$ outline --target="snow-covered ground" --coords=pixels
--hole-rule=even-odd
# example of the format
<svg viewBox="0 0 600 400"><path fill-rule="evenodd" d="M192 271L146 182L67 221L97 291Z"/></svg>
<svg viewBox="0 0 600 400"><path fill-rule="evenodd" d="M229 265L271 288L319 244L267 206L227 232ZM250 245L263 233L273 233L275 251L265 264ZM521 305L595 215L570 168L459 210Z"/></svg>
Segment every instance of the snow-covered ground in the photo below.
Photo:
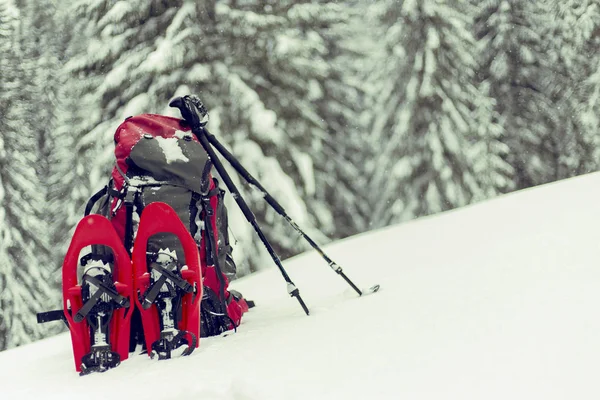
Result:
<svg viewBox="0 0 600 400"><path fill-rule="evenodd" d="M105 373L79 377L74 369L69 337L65 334L0 354L0 399L231 399L242 400L275 399L488 399L599 399L598 368L600 361L600 174L597 173L505 196L477 205L351 238L324 248L361 287L381 283L381 292L360 298L312 251L284 263L312 312L306 317L297 302L287 296L285 284L276 267L234 282L233 286L259 305L247 314L237 334L222 338L202 339L200 348L189 357L156 362L143 355L133 355L119 367Z"/></svg>

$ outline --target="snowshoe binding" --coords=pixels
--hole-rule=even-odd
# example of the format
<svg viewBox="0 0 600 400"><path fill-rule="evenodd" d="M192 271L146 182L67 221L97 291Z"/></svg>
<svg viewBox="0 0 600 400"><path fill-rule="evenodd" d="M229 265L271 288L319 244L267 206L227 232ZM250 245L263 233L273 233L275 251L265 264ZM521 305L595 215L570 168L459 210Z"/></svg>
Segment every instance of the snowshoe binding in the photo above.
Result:
<svg viewBox="0 0 600 400"><path fill-rule="evenodd" d="M63 302L65 317L71 333L76 369L82 376L94 372L103 372L119 365L121 361L128 358L129 337L133 286L130 259L117 234L108 220L100 215L90 215L81 220L77 227L63 264ZM93 248L108 247L112 252L107 254L97 254L93 252L79 259L79 252L88 245ZM81 281L77 279L79 267L83 270Z"/></svg>
<svg viewBox="0 0 600 400"><path fill-rule="evenodd" d="M132 255L136 290L136 301L140 310L148 355L159 360L171 358L173 350L186 346L181 355L189 355L199 346L200 328L200 303L202 296L202 286L199 254L195 242L173 209L165 203L156 202L148 205L142 213ZM147 251L149 238L158 233L171 233L177 236L184 249L186 265L182 264L177 258L176 252L169 249L162 249L155 253Z"/></svg>
<svg viewBox="0 0 600 400"><path fill-rule="evenodd" d="M111 268L109 264L105 263L105 257L88 258L82 261L84 272L82 279L82 291L83 307L75 314L74 322L80 322L86 319L90 328L91 352L82 357L81 375L93 372L103 372L120 364L120 355L112 350L109 344L110 340L110 323L114 310L120 308L127 308L131 305L129 299L119 294L114 284Z"/></svg>
<svg viewBox="0 0 600 400"><path fill-rule="evenodd" d="M181 355L189 355L195 347L197 338L193 333L176 329L181 318L181 304L183 295L193 293L194 289L193 285L181 277L182 268L187 267L179 265L175 251L161 249L158 253L147 253L150 267L150 282L147 289L140 299L143 309L148 309L155 303L159 311L160 333L160 339L152 344L151 358L158 355L159 359L170 359L172 351L184 345L189 345Z"/></svg>

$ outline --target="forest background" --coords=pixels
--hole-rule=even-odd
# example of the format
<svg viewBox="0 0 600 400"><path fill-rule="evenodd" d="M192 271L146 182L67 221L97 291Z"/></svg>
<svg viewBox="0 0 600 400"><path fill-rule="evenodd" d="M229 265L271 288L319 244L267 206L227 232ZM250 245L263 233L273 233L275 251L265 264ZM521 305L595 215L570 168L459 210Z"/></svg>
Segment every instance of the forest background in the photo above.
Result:
<svg viewBox="0 0 600 400"><path fill-rule="evenodd" d="M199 94L212 116L208 127L285 208L293 219L321 243L466 205L512 191L598 170L600 165L600 61L599 46L600 8L597 2L582 0L384 0L380 1L134 0L0 0L0 351L55 333L60 327L36 324L35 313L60 306L60 265L73 230L90 195L106 184L113 162L113 133L126 116L149 112L177 116L166 104L174 95ZM306 250L306 244L269 208L262 198L230 171L282 259ZM242 276L272 263L229 196L230 224L234 240L234 256Z"/></svg>

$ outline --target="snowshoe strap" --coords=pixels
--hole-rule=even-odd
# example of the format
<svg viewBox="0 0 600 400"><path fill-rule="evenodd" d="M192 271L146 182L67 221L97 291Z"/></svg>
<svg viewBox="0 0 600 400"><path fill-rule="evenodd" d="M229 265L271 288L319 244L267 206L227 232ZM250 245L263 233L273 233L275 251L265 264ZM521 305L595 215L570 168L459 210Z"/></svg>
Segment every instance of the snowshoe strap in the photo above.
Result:
<svg viewBox="0 0 600 400"><path fill-rule="evenodd" d="M237 333L237 327L235 323L231 317L225 313L215 313L207 310L201 309L201 337L206 337L217 336L222 334L232 329Z"/></svg>
<svg viewBox="0 0 600 400"><path fill-rule="evenodd" d="M122 307L127 308L130 306L130 300L122 296L114 289L107 286L102 282L96 278L85 274L82 281L86 281L98 288L92 296L81 308L74 317L74 322L81 322L89 313L100 300L103 294L108 295L117 305L117 309Z"/></svg>
<svg viewBox="0 0 600 400"><path fill-rule="evenodd" d="M142 303L142 307L145 311L150 308L156 299L162 287L167 281L167 277L163 274L146 292L144 296L140 299ZM177 293L171 293L171 289L169 286L169 294L174 297Z"/></svg>
<svg viewBox="0 0 600 400"><path fill-rule="evenodd" d="M168 270L159 264L157 263L152 263L151 268L157 271L162 275L167 277L174 284L186 293L192 293L193 289L192 285L180 276L173 272Z"/></svg>
<svg viewBox="0 0 600 400"><path fill-rule="evenodd" d="M81 308L74 317L74 322L82 322L92 309L99 301L102 295L103 294L101 290L97 290L93 295Z"/></svg>
<svg viewBox="0 0 600 400"><path fill-rule="evenodd" d="M119 294L115 289L110 287L106 285L95 277L91 276L84 276L83 280L89 282L97 287L105 293L121 307L127 308L130 304L129 299Z"/></svg>
<svg viewBox="0 0 600 400"><path fill-rule="evenodd" d="M162 287L169 280L181 290L186 293L193 293L193 286L179 275L166 269L158 263L152 261L150 267L160 273L161 277L147 290L141 300L143 309L148 309L154 302L159 294ZM177 293L173 293L169 286L170 297L174 297Z"/></svg>

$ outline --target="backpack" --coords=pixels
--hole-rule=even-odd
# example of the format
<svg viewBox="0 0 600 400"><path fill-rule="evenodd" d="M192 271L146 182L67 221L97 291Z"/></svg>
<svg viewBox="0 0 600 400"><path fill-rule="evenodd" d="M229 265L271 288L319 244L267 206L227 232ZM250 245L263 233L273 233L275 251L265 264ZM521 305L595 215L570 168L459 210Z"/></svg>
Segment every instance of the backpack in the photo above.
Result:
<svg viewBox="0 0 600 400"><path fill-rule="evenodd" d="M144 114L128 118L118 127L114 136L115 152L115 164L108 184L91 198L86 207L86 215L93 213L102 215L109 219L130 255L137 231L139 219L145 207L154 202L162 202L171 206L196 242L199 250L204 289L201 310L201 336L213 336L240 325L242 315L249 307L237 292L228 292L229 282L235 278L236 266L232 256L232 248L229 241L227 211L224 202L225 191L220 188L218 180L211 176L212 163L203 148L184 120L153 114ZM156 254L161 251L172 251L178 260L184 260L184 252L177 237L167 232L151 236L148 242L148 253ZM131 346L142 341L143 333L134 313L131 334ZM96 254L103 249L95 249Z"/></svg>

